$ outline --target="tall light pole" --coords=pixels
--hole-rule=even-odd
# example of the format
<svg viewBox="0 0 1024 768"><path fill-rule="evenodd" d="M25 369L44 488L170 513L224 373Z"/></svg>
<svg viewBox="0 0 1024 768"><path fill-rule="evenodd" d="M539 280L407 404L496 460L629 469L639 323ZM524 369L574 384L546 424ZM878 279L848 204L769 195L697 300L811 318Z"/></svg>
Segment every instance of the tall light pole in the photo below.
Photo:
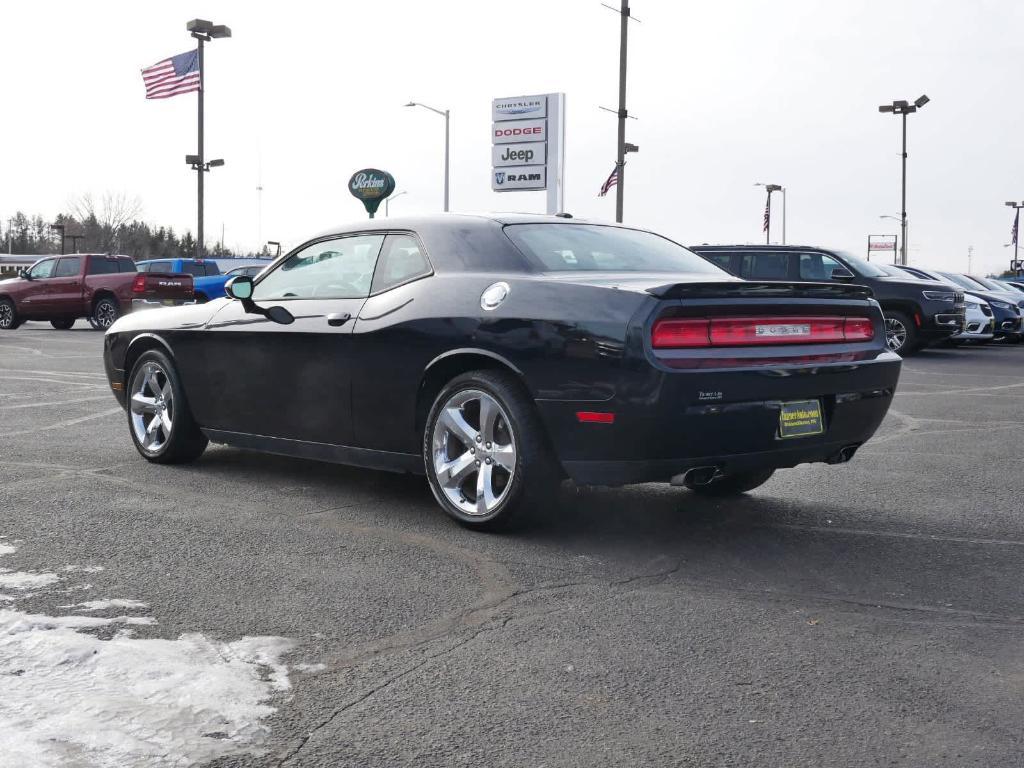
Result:
<svg viewBox="0 0 1024 768"><path fill-rule="evenodd" d="M450 147L450 110L446 109L442 111L424 104L411 101L404 105L406 107L422 107L444 117L445 121L445 141L444 164L444 202L443 211L449 212L449 193L450 159L449 153Z"/></svg>
<svg viewBox="0 0 1024 768"><path fill-rule="evenodd" d="M389 206L390 200L394 199L400 196L407 194L407 191L399 191L385 199L385 217L389 216Z"/></svg>
<svg viewBox="0 0 1024 768"><path fill-rule="evenodd" d="M185 159L197 173L197 208L197 229L196 258L202 258L204 247L204 174L212 167L223 165L223 160L206 163L204 157L204 104L205 82L204 43L214 39L231 37L231 29L224 25L215 25L208 21L200 19L193 19L186 24L186 29L197 42L198 63L200 79L200 87L198 93L198 154ZM195 158L194 162L188 159Z"/></svg>
<svg viewBox="0 0 1024 768"><path fill-rule="evenodd" d="M907 265L907 224L906 201L906 172L907 150L907 125L906 116L913 113L930 101L929 97L922 95L911 104L905 100L895 101L890 104L878 106L879 112L896 114L902 116L902 170L901 215L901 233L902 239L900 260L902 265Z"/></svg>
<svg viewBox="0 0 1024 768"><path fill-rule="evenodd" d="M1020 209L1024 207L1024 203L1018 203L1015 201L1007 201L1005 205L1015 209L1014 223L1012 230L1012 244L1014 247L1014 262L1011 266L1011 270L1015 272L1019 275L1019 248L1018 244L1019 236L1019 227Z"/></svg>
<svg viewBox="0 0 1024 768"><path fill-rule="evenodd" d="M777 191L781 191L783 203L782 212L782 239L781 244L786 245L786 187L776 184L767 184L759 182L754 185L765 187L768 193L769 201L770 206L770 201L771 193ZM770 236L770 231L766 236Z"/></svg>

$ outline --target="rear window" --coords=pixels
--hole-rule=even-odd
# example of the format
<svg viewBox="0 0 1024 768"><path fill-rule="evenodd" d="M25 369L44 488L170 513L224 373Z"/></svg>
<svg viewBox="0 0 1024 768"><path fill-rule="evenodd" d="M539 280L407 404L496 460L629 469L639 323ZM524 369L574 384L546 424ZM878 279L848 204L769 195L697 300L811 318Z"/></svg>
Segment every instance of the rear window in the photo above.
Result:
<svg viewBox="0 0 1024 768"><path fill-rule="evenodd" d="M539 223L507 225L503 231L539 271L593 271L638 272L699 273L721 276L727 273L693 252L665 238L648 232L609 226L578 224Z"/></svg>
<svg viewBox="0 0 1024 768"><path fill-rule="evenodd" d="M187 262L183 265L183 272L193 276L202 277L207 275L206 264L202 264Z"/></svg>
<svg viewBox="0 0 1024 768"><path fill-rule="evenodd" d="M119 272L118 263L117 259L102 257L93 257L89 259L88 274L92 275L105 274L114 274Z"/></svg>
<svg viewBox="0 0 1024 768"><path fill-rule="evenodd" d="M118 261L119 269L121 273L130 272L136 272L135 262L129 258L119 258Z"/></svg>

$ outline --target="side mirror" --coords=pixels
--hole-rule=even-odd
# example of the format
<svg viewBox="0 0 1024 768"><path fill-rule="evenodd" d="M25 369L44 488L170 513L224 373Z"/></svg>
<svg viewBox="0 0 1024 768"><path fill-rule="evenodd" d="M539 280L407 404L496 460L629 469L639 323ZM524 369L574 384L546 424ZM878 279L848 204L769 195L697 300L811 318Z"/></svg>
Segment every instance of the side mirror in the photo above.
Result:
<svg viewBox="0 0 1024 768"><path fill-rule="evenodd" d="M29 269L24 267L18 269L18 276L30 281L33 279Z"/></svg>
<svg viewBox="0 0 1024 768"><path fill-rule="evenodd" d="M231 298L245 301L251 299L253 291L253 282L251 276L239 275L228 280L225 284L225 292Z"/></svg>
<svg viewBox="0 0 1024 768"><path fill-rule="evenodd" d="M843 281L852 280L856 277L852 271L844 267L836 267L832 269L831 276L831 280Z"/></svg>

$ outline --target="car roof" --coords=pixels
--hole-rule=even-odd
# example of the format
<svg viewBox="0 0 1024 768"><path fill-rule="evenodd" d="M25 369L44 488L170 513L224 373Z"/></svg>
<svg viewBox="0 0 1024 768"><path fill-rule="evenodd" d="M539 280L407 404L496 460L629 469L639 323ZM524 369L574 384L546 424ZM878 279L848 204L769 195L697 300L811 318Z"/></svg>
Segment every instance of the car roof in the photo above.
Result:
<svg viewBox="0 0 1024 768"><path fill-rule="evenodd" d="M788 244L784 245L776 244L754 244L750 243L742 244L694 244L687 247L693 250L760 250L783 251L805 251L809 250L836 253L835 249L821 246Z"/></svg>
<svg viewBox="0 0 1024 768"><path fill-rule="evenodd" d="M567 224L585 224L636 229L642 229L637 227L626 227L615 223L577 218L562 214L554 215L527 213L442 213L414 216L390 217L351 221L324 230L310 239L354 232L409 230L419 232L426 229L443 230L447 229L486 228L511 224L550 223Z"/></svg>

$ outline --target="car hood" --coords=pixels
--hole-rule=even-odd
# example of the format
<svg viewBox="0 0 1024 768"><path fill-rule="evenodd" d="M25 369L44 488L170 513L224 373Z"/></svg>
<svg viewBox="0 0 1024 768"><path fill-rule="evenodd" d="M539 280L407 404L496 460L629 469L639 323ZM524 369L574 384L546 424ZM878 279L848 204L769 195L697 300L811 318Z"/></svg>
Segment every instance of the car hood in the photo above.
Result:
<svg viewBox="0 0 1024 768"><path fill-rule="evenodd" d="M221 298L206 303L135 310L119 318L107 331L114 333L137 331L141 332L178 329L185 330L203 328L218 310L229 300Z"/></svg>
<svg viewBox="0 0 1024 768"><path fill-rule="evenodd" d="M947 291L952 290L963 293L964 289L954 284L935 280L917 279L907 279L896 276L874 278L881 282L888 284L894 284L910 288L916 288L920 290L943 290Z"/></svg>
<svg viewBox="0 0 1024 768"><path fill-rule="evenodd" d="M0 286L5 286L17 283L25 282L24 278L16 277L11 277L13 278L0 279Z"/></svg>

